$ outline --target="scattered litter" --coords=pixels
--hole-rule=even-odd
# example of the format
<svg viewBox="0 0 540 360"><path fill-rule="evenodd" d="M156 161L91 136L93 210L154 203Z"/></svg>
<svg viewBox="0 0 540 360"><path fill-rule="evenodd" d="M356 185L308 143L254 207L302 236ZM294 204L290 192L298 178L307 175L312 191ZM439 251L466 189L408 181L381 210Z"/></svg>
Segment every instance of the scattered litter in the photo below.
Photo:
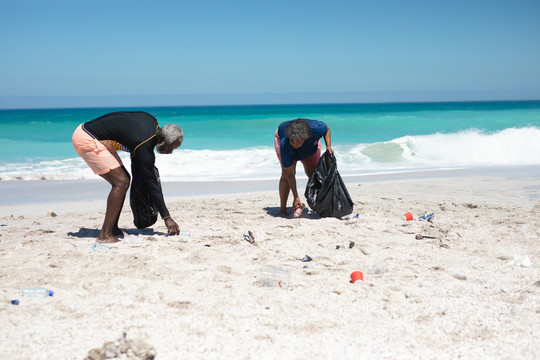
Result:
<svg viewBox="0 0 540 360"><path fill-rule="evenodd" d="M304 262L309 262L313 260L313 258L308 255L304 255L306 256L302 258L301 261Z"/></svg>
<svg viewBox="0 0 540 360"><path fill-rule="evenodd" d="M351 273L350 278L351 276L351 281L352 283L356 283L358 281L364 281L363 274L363 273L359 271L355 271Z"/></svg>
<svg viewBox="0 0 540 360"><path fill-rule="evenodd" d="M96 242L95 242L92 247L94 251L102 251L106 252L110 250L110 247L106 245Z"/></svg>
<svg viewBox="0 0 540 360"><path fill-rule="evenodd" d="M403 216L404 220L409 221L413 220L413 215L409 212L405 213Z"/></svg>
<svg viewBox="0 0 540 360"><path fill-rule="evenodd" d="M291 276L291 272L287 270L274 266L270 265L266 265L260 270L258 278L258 285L265 287L276 287L285 288L289 286Z"/></svg>
<svg viewBox="0 0 540 360"><path fill-rule="evenodd" d="M425 239L423 238L428 239L436 239L436 237L430 236L419 234L418 234L414 237L418 240Z"/></svg>
<svg viewBox="0 0 540 360"><path fill-rule="evenodd" d="M180 230L179 234L178 235L182 237L189 237L190 235L190 231L188 230ZM169 233L168 233L166 235L167 237L172 236L177 236Z"/></svg>
<svg viewBox="0 0 540 360"><path fill-rule="evenodd" d="M358 214L350 215L349 215L342 217L342 220L355 221L359 220L364 217L362 217L357 213Z"/></svg>
<svg viewBox="0 0 540 360"><path fill-rule="evenodd" d="M54 295L54 291L48 289L43 287L39 287L35 288L26 287L22 289L22 296L27 297L35 297L44 298L51 297Z"/></svg>
<svg viewBox="0 0 540 360"><path fill-rule="evenodd" d="M11 300L11 304L14 305L19 305L19 300L15 299L16 300Z"/></svg>
<svg viewBox="0 0 540 360"><path fill-rule="evenodd" d="M244 234L243 236L245 240L252 244L255 244L255 239L254 234L250 231L248 231L248 235Z"/></svg>
<svg viewBox="0 0 540 360"><path fill-rule="evenodd" d="M335 290L332 292L338 295L341 295L341 291Z"/></svg>
<svg viewBox="0 0 540 360"><path fill-rule="evenodd" d="M48 217L56 217L57 215L53 210L49 210L47 214Z"/></svg>
<svg viewBox="0 0 540 360"><path fill-rule="evenodd" d="M136 235L131 234L124 237L122 241L124 243L136 244L140 244L143 243L143 238Z"/></svg>
<svg viewBox="0 0 540 360"><path fill-rule="evenodd" d="M514 254L514 259L508 265L526 267L530 267L533 265L531 261L528 256L521 255L517 254Z"/></svg>
<svg viewBox="0 0 540 360"><path fill-rule="evenodd" d="M436 214L432 213L430 214L426 214L422 216L421 215L418 219L421 221L427 221L432 222L435 215Z"/></svg>
<svg viewBox="0 0 540 360"><path fill-rule="evenodd" d="M355 246L355 242L354 241L350 241L348 245L348 248L351 249ZM340 245L336 245L336 249L338 250L342 248L346 249L346 246Z"/></svg>

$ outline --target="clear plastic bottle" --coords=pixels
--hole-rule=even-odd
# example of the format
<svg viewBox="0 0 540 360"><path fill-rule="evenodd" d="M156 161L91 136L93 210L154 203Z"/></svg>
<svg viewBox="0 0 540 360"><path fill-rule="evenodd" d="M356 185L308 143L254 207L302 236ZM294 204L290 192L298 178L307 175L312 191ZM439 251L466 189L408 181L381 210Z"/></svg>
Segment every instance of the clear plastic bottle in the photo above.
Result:
<svg viewBox="0 0 540 360"><path fill-rule="evenodd" d="M258 285L266 287L276 287L285 288L290 285L290 281L291 275L290 271L274 266L270 265L265 265L260 271L258 277Z"/></svg>
<svg viewBox="0 0 540 360"><path fill-rule="evenodd" d="M39 288L23 288L22 291L22 296L29 297L40 297L44 298L46 297L53 296L53 291L42 287L37 287Z"/></svg>
<svg viewBox="0 0 540 360"><path fill-rule="evenodd" d="M106 245L96 242L95 242L92 247L94 251L102 251L106 252L110 250L110 247Z"/></svg>
<svg viewBox="0 0 540 360"><path fill-rule="evenodd" d="M181 230L179 234L181 236L185 237L189 237L190 235L190 231L188 230Z"/></svg>

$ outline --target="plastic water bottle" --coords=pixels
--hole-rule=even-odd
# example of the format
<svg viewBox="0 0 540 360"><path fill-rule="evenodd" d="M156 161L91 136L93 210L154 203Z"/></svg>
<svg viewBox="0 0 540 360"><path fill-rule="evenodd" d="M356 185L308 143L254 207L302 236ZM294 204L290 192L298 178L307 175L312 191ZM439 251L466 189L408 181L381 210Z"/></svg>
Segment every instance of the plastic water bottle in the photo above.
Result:
<svg viewBox="0 0 540 360"><path fill-rule="evenodd" d="M22 291L22 296L29 297L39 297L43 298L51 296L53 296L53 291L42 287L37 287L39 288L23 288Z"/></svg>
<svg viewBox="0 0 540 360"><path fill-rule="evenodd" d="M106 245L96 242L95 242L92 247L94 251L102 251L106 252L110 250L110 247Z"/></svg>
<svg viewBox="0 0 540 360"><path fill-rule="evenodd" d="M276 287L285 288L289 286L290 282L291 275L290 271L283 269L270 265L266 265L260 270L258 278L258 285L266 287Z"/></svg>

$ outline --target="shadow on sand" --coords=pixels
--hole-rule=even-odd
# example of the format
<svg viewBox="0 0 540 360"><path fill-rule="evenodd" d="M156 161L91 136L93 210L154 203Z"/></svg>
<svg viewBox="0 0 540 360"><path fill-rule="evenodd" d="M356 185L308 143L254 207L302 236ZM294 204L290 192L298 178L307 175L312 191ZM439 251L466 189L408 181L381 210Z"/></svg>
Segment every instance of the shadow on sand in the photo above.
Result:
<svg viewBox="0 0 540 360"><path fill-rule="evenodd" d="M97 238L101 230L97 229L81 228L76 232L68 232L68 236L76 237L81 238ZM129 235L155 235L164 236L168 234L164 232L156 232L151 228L147 228L145 229L121 229Z"/></svg>
<svg viewBox="0 0 540 360"><path fill-rule="evenodd" d="M276 218L293 219L293 214L292 207L287 208L288 215L281 214L280 212L280 208L278 207L266 207L262 209L265 210L267 214L271 216ZM306 206L300 218L315 219L320 219L320 217L316 212L312 211Z"/></svg>

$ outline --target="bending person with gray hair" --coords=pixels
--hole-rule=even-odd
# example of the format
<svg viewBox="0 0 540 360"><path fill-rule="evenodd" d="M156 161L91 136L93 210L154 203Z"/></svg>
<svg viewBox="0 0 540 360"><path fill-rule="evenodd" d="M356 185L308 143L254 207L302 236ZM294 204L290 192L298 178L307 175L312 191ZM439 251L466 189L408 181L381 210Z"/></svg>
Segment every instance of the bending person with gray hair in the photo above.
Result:
<svg viewBox="0 0 540 360"><path fill-rule="evenodd" d="M322 121L299 118L294 120L281 123L275 133L275 149L282 168L281 178L279 184L280 206L280 213L287 216L287 204L289 193L292 192L293 196L293 213L301 212L305 206L301 201L298 194L295 176L297 161L301 161L304 167L305 172L309 179L314 172L321 156L321 144L320 139L323 137L326 145L326 151L333 153L331 146L331 135L329 127Z"/></svg>
<svg viewBox="0 0 540 360"><path fill-rule="evenodd" d="M72 141L75 149L95 173L109 182L112 187L108 197L104 222L96 241L102 243L111 243L119 241L118 237L125 236L124 232L117 227L126 194L130 184L130 176L117 153L118 149L131 153L131 160L140 170L153 205L157 209L165 223L168 233L174 235L179 234L180 230L178 225L171 217L165 203L158 174L154 170L155 159L154 148L161 154L170 154L183 143L183 132L179 126L171 124L166 125L160 128L157 119L148 113L140 112L116 112L107 114L78 126L73 135Z"/></svg>

